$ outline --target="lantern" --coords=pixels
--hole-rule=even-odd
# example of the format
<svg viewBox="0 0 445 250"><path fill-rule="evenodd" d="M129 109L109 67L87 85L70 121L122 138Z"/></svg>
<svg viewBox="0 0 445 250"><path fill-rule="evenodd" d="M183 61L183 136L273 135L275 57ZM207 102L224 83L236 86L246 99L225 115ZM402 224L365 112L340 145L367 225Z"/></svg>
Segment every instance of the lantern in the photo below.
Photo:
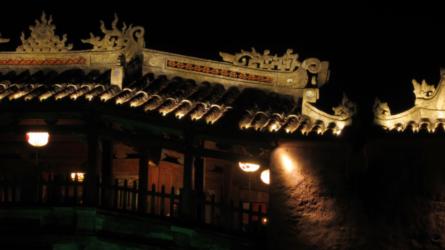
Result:
<svg viewBox="0 0 445 250"><path fill-rule="evenodd" d="M243 162L239 162L239 166L242 171L247 172L256 172L260 167L260 165L255 163Z"/></svg>
<svg viewBox="0 0 445 250"><path fill-rule="evenodd" d="M27 132L26 135L26 139L29 145L36 147L42 147L47 145L49 141L49 133L47 132Z"/></svg>
<svg viewBox="0 0 445 250"><path fill-rule="evenodd" d="M261 173L260 177L263 183L267 184L268 186L270 183L270 170L268 169L264 170Z"/></svg>
<svg viewBox="0 0 445 250"><path fill-rule="evenodd" d="M83 172L72 172L70 175L72 181L83 182L85 177L85 173Z"/></svg>

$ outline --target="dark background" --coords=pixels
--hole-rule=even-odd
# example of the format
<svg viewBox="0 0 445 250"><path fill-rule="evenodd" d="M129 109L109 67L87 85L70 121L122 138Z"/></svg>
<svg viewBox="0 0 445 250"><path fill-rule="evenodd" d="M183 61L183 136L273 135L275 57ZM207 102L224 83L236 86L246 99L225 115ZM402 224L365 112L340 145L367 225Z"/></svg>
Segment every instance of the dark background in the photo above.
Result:
<svg viewBox="0 0 445 250"><path fill-rule="evenodd" d="M415 78L419 80L425 78L431 83L438 84L440 67L444 65L445 57L442 34L445 22L439 6L407 4L370 3L352 4L343 4L315 1L311 4L304 1L198 1L191 2L179 1L138 1L134 0L116 1L58 1L44 0L26 2L19 1L3 4L0 17L0 31L4 37L12 38L10 44L0 44L2 50L13 50L19 43L19 38L22 31L29 32L28 27L44 10L53 16L58 34L67 33L69 42L74 44L76 49L89 48L80 43L80 39L89 37L89 31L99 35L99 20L104 19L109 26L116 12L125 23L144 26L146 30L146 47L166 51L219 60L218 51L237 52L242 49L249 50L253 46L259 51L270 49L272 53L283 54L287 48L293 48L295 52L300 54L300 58L315 57L331 62L331 82L323 87L319 105L326 110L339 103L343 92L359 105L360 117L366 122L372 118L372 105L376 96L389 103L393 113L407 109L414 104L414 97L411 79Z"/></svg>

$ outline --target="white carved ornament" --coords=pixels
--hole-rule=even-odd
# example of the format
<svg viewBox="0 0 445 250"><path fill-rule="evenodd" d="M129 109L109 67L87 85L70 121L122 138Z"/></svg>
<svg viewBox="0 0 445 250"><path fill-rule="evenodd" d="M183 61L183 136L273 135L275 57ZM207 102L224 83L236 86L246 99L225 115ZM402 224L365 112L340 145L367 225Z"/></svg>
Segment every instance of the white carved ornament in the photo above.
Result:
<svg viewBox="0 0 445 250"><path fill-rule="evenodd" d="M67 51L72 49L73 45L71 44L66 45L67 37L66 33L61 38L55 34L56 26L52 22L52 17L46 18L46 15L43 11L41 18L35 21L35 25L31 25L29 28L31 32L29 37L25 38L25 34L23 31L20 38L23 45L18 46L16 50L18 52L62 52Z"/></svg>
<svg viewBox="0 0 445 250"><path fill-rule="evenodd" d="M282 56L272 55L270 54L270 50L265 50L262 55L256 51L254 47L251 51L241 50L241 53L233 54L222 52L219 53L223 60L224 61L231 63L237 66L245 66L251 68L271 70L275 70L283 72L292 72L296 70L301 67L307 70L311 73L316 74L320 72L321 68L321 62L316 58L309 58L301 62L298 59L299 55L294 53L292 49L288 49Z"/></svg>
<svg viewBox="0 0 445 250"><path fill-rule="evenodd" d="M388 103L376 99L374 106L375 123L383 128L387 130L395 130L399 132L410 130L417 133L422 128L426 128L428 132L432 133L440 126L445 127L445 75L443 71L441 80L437 87L431 84L429 84L424 80L420 83L415 80L412 81L415 97L414 106L407 110L396 114L392 114L388 105Z"/></svg>
<svg viewBox="0 0 445 250"><path fill-rule="evenodd" d="M125 49L125 57L127 61L128 61L141 52L144 47L144 35L145 31L143 27L139 26L134 27L131 25L127 26L124 22L121 30L117 27L118 19L116 14L109 31L106 27L102 20L100 21L101 25L100 28L104 36L102 37L97 37L90 33L90 39L83 39L82 42L93 45L92 51L105 51Z"/></svg>

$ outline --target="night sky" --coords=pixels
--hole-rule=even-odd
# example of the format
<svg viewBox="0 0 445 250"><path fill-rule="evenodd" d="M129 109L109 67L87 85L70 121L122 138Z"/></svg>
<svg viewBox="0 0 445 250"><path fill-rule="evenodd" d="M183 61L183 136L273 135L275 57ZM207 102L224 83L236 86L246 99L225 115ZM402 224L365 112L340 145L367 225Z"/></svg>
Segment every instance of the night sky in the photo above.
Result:
<svg viewBox="0 0 445 250"><path fill-rule="evenodd" d="M44 9L48 14L52 14L58 34L67 33L69 41L75 45L75 49L89 48L80 43L80 39L89 37L89 31L99 35L99 20L104 19L109 26L115 13L127 23L144 26L146 30L146 47L154 49L219 60L218 51L237 52L242 49L249 50L253 46L259 51L270 49L272 53L283 54L288 47L300 54L300 58L315 57L331 62L331 81L322 88L320 103L321 107L331 107L340 103L342 90L359 105L360 117L366 120L371 118L371 109L376 95L384 101L388 101L393 112L398 112L409 108L414 102L411 79L415 78L419 80L425 78L431 83L438 84L440 67L445 65L445 52L442 40L445 24L445 19L441 17L441 9L434 6L424 6L388 4L371 4L343 5L328 4L318 1L310 4L305 1L267 1L267 3L233 1L201 1L188 2L161 1L163 2L129 0L116 2L92 1L46 1L14 2L2 10L0 17L0 31L4 37L12 38L12 43L0 45L5 50L15 49L18 43L21 31L27 30Z"/></svg>

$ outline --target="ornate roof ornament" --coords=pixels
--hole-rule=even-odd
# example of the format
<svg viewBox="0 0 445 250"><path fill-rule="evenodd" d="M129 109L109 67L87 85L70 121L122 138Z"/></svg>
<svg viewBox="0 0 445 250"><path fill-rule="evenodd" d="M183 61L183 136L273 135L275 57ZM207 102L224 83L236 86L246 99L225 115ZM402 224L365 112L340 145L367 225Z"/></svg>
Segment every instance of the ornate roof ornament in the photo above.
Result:
<svg viewBox="0 0 445 250"><path fill-rule="evenodd" d="M342 101L340 105L332 108L332 109L334 112L335 116L346 118L350 117L356 113L356 105L348 99L346 95L344 93L343 96Z"/></svg>
<svg viewBox="0 0 445 250"><path fill-rule="evenodd" d="M3 38L0 33L0 44L3 43L7 43L11 40L8 38Z"/></svg>
<svg viewBox="0 0 445 250"><path fill-rule="evenodd" d="M330 114L319 109L312 104L315 104L319 96L319 90L315 88L306 88L303 95L301 115L305 118L306 128L302 131L304 135L315 130L319 134L323 134L329 129L331 129L333 134L340 135L344 128L352 124L352 118L356 111L356 105L347 98L345 94L343 94L342 102L339 106L332 108L335 114Z"/></svg>
<svg viewBox="0 0 445 250"><path fill-rule="evenodd" d="M391 114L388 104L381 102L377 99L374 107L375 123L387 130L396 130L400 132L409 129L415 132L419 131L422 127L427 129L428 132L434 132L438 126L445 126L445 71L441 71L441 80L437 87L429 84L424 80L420 83L415 80L412 81L415 97L415 103L413 107L403 112L396 114Z"/></svg>
<svg viewBox="0 0 445 250"><path fill-rule="evenodd" d="M18 46L16 50L18 52L62 52L71 50L73 46L72 44L65 44L67 40L67 36L65 33L62 37L62 40L59 36L55 35L55 31L56 27L52 22L52 15L47 20L46 14L43 12L40 20L36 20L34 25L29 26L31 33L27 39L23 31L20 38L23 45Z"/></svg>
<svg viewBox="0 0 445 250"><path fill-rule="evenodd" d="M124 22L121 30L117 26L119 18L115 15L114 19L111 26L110 30L105 27L104 21L100 21L101 24L100 29L104 35L103 38L94 36L92 32L89 39L83 39L82 42L93 45L92 51L102 51L119 50L124 49L125 59L126 57L127 62L132 59L136 55L141 53L145 45L144 40L144 35L145 31L143 27L139 26L134 27L131 25L127 26Z"/></svg>
<svg viewBox="0 0 445 250"><path fill-rule="evenodd" d="M418 98L423 98L430 99L433 95L435 91L436 90L434 85L430 85L424 80L423 79L421 84L414 79L413 78L412 82L414 89L414 91L413 91L417 99Z"/></svg>
<svg viewBox="0 0 445 250"><path fill-rule="evenodd" d="M270 70L274 70L284 72L292 72L296 70L301 67L311 73L316 74L320 72L321 68L321 63L319 59L313 58L309 58L301 62L298 59L299 55L295 53L294 54L292 49L288 49L282 56L277 56L277 54L271 55L269 50L265 50L262 54L257 52L254 48L250 51L241 50L241 53L231 54L223 52L219 52L220 56L222 57L223 61L231 63L237 66L245 66L250 68Z"/></svg>
<svg viewBox="0 0 445 250"><path fill-rule="evenodd" d="M374 112L374 115L377 117L386 117L391 115L391 112L387 102L382 102L377 98L376 97L373 108Z"/></svg>

